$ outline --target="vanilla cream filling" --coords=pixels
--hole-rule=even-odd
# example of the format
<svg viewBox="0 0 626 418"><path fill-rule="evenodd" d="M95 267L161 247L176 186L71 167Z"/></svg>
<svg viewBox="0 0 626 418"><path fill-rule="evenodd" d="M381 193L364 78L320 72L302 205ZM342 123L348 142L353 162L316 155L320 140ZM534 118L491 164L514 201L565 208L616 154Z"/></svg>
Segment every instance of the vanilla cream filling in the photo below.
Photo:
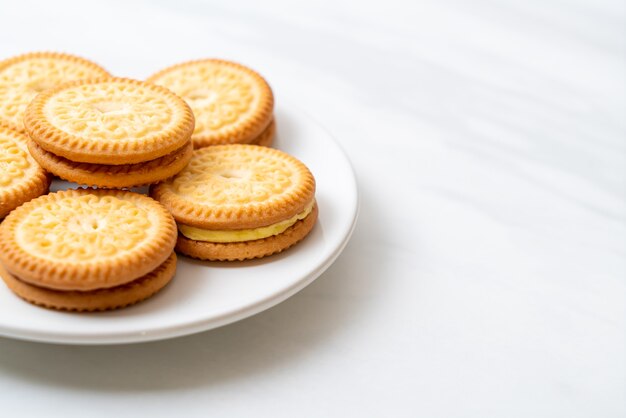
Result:
<svg viewBox="0 0 626 418"><path fill-rule="evenodd" d="M200 241L224 243L249 241L261 239L277 235L282 233L298 221L303 219L309 215L313 208L315 201L312 201L305 209L304 211L286 220L270 225L253 229L231 230L209 230L182 224L178 224L179 231L186 237L192 240Z"/></svg>

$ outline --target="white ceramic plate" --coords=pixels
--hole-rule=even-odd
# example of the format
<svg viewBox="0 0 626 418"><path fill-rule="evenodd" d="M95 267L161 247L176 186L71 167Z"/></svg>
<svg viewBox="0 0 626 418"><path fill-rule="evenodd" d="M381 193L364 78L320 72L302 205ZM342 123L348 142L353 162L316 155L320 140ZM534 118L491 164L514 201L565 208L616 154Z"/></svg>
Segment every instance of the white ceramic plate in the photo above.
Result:
<svg viewBox="0 0 626 418"><path fill-rule="evenodd" d="M207 330L240 320L275 305L296 293L324 272L343 250L354 228L358 210L357 188L354 174L346 156L328 132L299 111L279 107L276 111L278 134L274 146L299 158L312 170L317 182L316 196L319 207L319 220L309 236L303 241L282 254L254 261L229 263L217 262L202 262L180 256L177 273L171 284L149 300L125 309L103 313L81 314L52 311L31 305L18 298L0 283L0 335L21 339L44 342L78 344L111 344L150 341L185 335ZM53 190L63 189L73 185L63 182L54 182Z"/></svg>

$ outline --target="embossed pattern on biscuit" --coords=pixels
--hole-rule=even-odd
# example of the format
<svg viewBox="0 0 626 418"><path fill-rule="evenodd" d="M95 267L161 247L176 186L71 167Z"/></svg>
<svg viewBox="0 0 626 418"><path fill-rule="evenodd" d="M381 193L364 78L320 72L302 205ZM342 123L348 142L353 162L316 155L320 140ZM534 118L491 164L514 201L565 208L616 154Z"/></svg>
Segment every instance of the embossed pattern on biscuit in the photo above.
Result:
<svg viewBox="0 0 626 418"><path fill-rule="evenodd" d="M164 204L173 214L176 220L187 225L208 229L236 229L253 228L269 225L289 218L301 212L313 200L315 191L315 182L311 173L303 163L288 154L274 149L253 145L232 144L202 148L195 151L188 166L172 179L154 186L151 191L151 195Z"/></svg>
<svg viewBox="0 0 626 418"><path fill-rule="evenodd" d="M0 63L0 118L13 128L21 131L23 130L22 117L27 106L37 94L47 89L72 80L107 77L109 74L104 69L89 61L78 57L60 53L30 53L5 60Z"/></svg>
<svg viewBox="0 0 626 418"><path fill-rule="evenodd" d="M8 187L21 180L23 180L28 171L32 171L35 167L26 150L19 146L15 139L10 139L6 137L0 136L0 187Z"/></svg>
<svg viewBox="0 0 626 418"><path fill-rule="evenodd" d="M155 226L158 221L153 213L135 202L126 200L113 196L103 196L86 195L77 197L69 197L51 202L34 209L24 216L16 229L16 242L26 251L38 257L56 261L71 261L75 263L90 262L95 259L114 258L134 250L155 237Z"/></svg>
<svg viewBox="0 0 626 418"><path fill-rule="evenodd" d="M202 66L183 67L164 76L160 81L185 99L190 105L196 114L201 114L205 115L195 127L194 134L203 134L209 131L217 130L227 125L234 124L246 117L257 103L259 99L258 95L253 91L256 87L252 75L238 71L234 71L232 67L220 67L210 68Z"/></svg>
<svg viewBox="0 0 626 418"><path fill-rule="evenodd" d="M149 161L179 149L189 141L194 128L194 119L192 111L182 99L163 87L128 79L111 79L86 80L66 84L38 95L28 107L24 119L24 124L29 136L47 151L74 161L98 164L127 164Z"/></svg>
<svg viewBox="0 0 626 418"><path fill-rule="evenodd" d="M249 143L259 135L270 123L273 106L273 96L271 90L263 78L255 72L238 64L220 60L208 59L175 65L154 75L147 81L167 87L187 101L196 116L196 124L192 138L199 147L210 145L230 143Z"/></svg>
<svg viewBox="0 0 626 418"><path fill-rule="evenodd" d="M46 192L49 186L50 178L29 153L27 147L27 139L25 135L8 127L0 126L0 219L21 204Z"/></svg>
<svg viewBox="0 0 626 418"><path fill-rule="evenodd" d="M273 154L245 152L248 150L236 148L228 148L218 152L198 152L192 159L187 167L171 182L171 190L182 198L191 202L203 205L244 205L256 202L276 201L291 193L296 186L300 183L302 174L298 166L286 159L276 158Z"/></svg>
<svg viewBox="0 0 626 418"><path fill-rule="evenodd" d="M179 111L177 103L173 101L171 96L164 95L144 85L120 83L99 83L78 85L64 89L51 96L44 106L44 114L53 126L68 133L90 141L137 141L161 131L171 129L176 122Z"/></svg>

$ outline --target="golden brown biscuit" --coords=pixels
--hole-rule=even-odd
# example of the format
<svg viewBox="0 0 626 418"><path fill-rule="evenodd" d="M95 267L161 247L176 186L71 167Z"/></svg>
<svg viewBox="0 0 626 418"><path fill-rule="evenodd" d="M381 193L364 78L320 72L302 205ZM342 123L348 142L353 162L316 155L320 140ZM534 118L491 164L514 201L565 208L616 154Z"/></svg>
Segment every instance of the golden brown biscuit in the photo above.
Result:
<svg viewBox="0 0 626 418"><path fill-rule="evenodd" d="M257 145L269 147L273 144L273 141L276 134L276 124L273 118L269 126L255 139L250 143L253 145Z"/></svg>
<svg viewBox="0 0 626 418"><path fill-rule="evenodd" d="M98 164L121 165L145 162L164 156L182 148L189 141L194 128L194 118L190 108L182 99L163 87L128 79L110 78L67 83L39 94L28 106L24 118L24 125L30 137L41 147L49 152L72 161Z"/></svg>
<svg viewBox="0 0 626 418"><path fill-rule="evenodd" d="M150 194L171 211L179 226L178 250L186 254L205 259L242 259L260 257L282 251L302 239L311 229L317 217L317 207L315 203L315 182L312 174L302 162L282 151L255 145L232 144L196 149L188 166L173 178L151 187Z"/></svg>
<svg viewBox="0 0 626 418"><path fill-rule="evenodd" d="M17 56L0 61L0 120L13 129L24 132L24 128L22 120L26 107L36 95L45 90L73 80L109 77L109 73L95 63L79 57L63 53L43 52L35 52Z"/></svg>
<svg viewBox="0 0 626 418"><path fill-rule="evenodd" d="M303 211L314 199L315 181L309 169L299 160L279 150L254 145L232 144L196 149L188 166L173 178L152 187L150 195L163 204L169 209L177 221L192 226L209 229L232 229L255 228L272 224L291 217Z"/></svg>
<svg viewBox="0 0 626 418"><path fill-rule="evenodd" d="M151 272L166 260L174 249L177 233L174 219L162 205L147 196L127 191L111 190L77 189L53 193L31 200L10 213L0 225L0 261L9 272L23 281L37 286L60 290L76 290L85 291L118 286L132 281Z"/></svg>
<svg viewBox="0 0 626 418"><path fill-rule="evenodd" d="M8 272L0 265L0 276L11 290L23 299L31 303L51 309L74 311L102 311L122 308L142 301L152 296L168 284L174 276L176 271L176 256L173 252L163 263L150 273L128 283L111 288L86 291L62 291L50 289L33 285L21 280Z"/></svg>
<svg viewBox="0 0 626 418"><path fill-rule="evenodd" d="M27 147L27 137L22 133L0 125L0 219L4 218L8 213L25 202L48 192L51 178L37 163L29 153Z"/></svg>
<svg viewBox="0 0 626 418"><path fill-rule="evenodd" d="M215 59L205 59L178 64L165 69L149 77L147 81L166 87L183 98L191 107L196 118L196 123L193 137L195 149L212 145L236 143L252 143L269 125L272 119L274 99L271 89L265 80L256 72L242 65L233 62Z"/></svg>
<svg viewBox="0 0 626 418"><path fill-rule="evenodd" d="M46 151L33 141L29 139L28 148L31 154L42 167L61 178L81 185L94 186L105 188L130 188L159 182L175 175L185 167L191 158L193 150L193 146L191 140L180 149L164 156L147 162L123 165L114 165L83 163L74 162Z"/></svg>

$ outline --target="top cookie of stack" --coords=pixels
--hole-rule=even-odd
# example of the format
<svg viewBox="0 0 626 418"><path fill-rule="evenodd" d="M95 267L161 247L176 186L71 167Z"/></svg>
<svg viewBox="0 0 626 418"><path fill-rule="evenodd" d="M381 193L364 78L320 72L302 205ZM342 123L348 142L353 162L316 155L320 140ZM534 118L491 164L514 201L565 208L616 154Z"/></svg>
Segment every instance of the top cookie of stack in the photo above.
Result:
<svg viewBox="0 0 626 418"><path fill-rule="evenodd" d="M194 117L190 108L183 100L165 88L134 80L118 78L82 80L64 84L41 93L28 105L24 117L24 125L30 138L29 149L34 158L47 170L60 177L77 183L101 187L130 187L153 183L169 178L183 169L191 157L193 146L190 138L194 128Z"/></svg>

